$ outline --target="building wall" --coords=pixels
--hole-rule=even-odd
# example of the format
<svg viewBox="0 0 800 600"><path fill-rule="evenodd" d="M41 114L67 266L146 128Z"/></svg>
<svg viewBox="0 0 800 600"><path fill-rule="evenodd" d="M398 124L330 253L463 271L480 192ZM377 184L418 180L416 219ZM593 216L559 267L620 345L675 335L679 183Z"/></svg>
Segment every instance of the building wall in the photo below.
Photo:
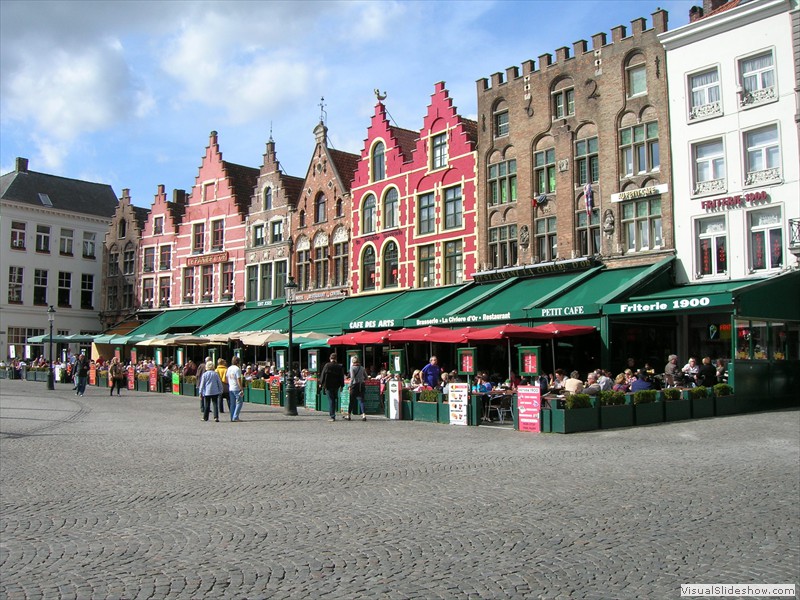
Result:
<svg viewBox="0 0 800 600"><path fill-rule="evenodd" d="M651 263L673 252L671 173L665 54L656 36L667 28L667 12L659 10L652 14L652 27L647 29L644 17L631 22L630 36L625 25L612 28L610 44L605 33L593 34L591 49L585 39L557 49L554 57L548 53L523 63L522 70L514 66L478 81L478 238L480 270L597 255L611 267ZM657 123L657 135L648 141L659 141L659 161L646 159L629 173L621 156L625 131L630 132ZM580 175L580 163L595 161L592 175L593 206L587 209L585 187ZM649 236L640 235L639 220L623 221L632 208L635 215L642 207L654 213L644 221L650 226ZM499 235L511 233L516 226L516 243L490 244L490 229ZM515 164L516 168L516 191L498 172ZM507 186L506 196L492 197L492 180ZM643 94L630 82L643 83L638 75L643 67L646 90ZM545 185L539 184L537 159L541 159ZM495 167L499 175L493 178L490 168ZM586 242L581 244L581 233L586 231ZM596 152L589 150L596 137ZM656 210L660 206L660 232ZM508 125L501 124L505 112Z"/></svg>
<svg viewBox="0 0 800 600"><path fill-rule="evenodd" d="M159 185L147 219L144 225L140 244L139 269L139 285L137 291L137 301L143 311L180 304L180 296L173 296L174 281L179 278L180 272L174 264L178 229L181 215L186 203L186 194L184 190L174 190L172 203L167 200L164 185ZM169 252L169 267L162 269L161 256L162 247ZM169 298L165 298L159 293L161 289L169 290ZM169 285L165 288L159 284L169 279Z"/></svg>
<svg viewBox="0 0 800 600"><path fill-rule="evenodd" d="M668 55L675 194L676 243L678 250L680 281L717 280L763 277L797 265L797 260L789 250L789 220L800 218L800 197L798 140L795 93L796 86L792 31L791 3L785 0L756 0L698 20L662 36ZM744 61L765 52L773 57L774 85L749 96L744 86L741 71ZM756 169L748 166L748 140L754 142L754 131L775 132L775 139L767 144L779 149L779 158L773 168ZM691 85L694 77L710 71L717 71L719 101L692 104ZM703 148L710 148L715 143L721 144L724 172L712 177L704 174Z"/></svg>

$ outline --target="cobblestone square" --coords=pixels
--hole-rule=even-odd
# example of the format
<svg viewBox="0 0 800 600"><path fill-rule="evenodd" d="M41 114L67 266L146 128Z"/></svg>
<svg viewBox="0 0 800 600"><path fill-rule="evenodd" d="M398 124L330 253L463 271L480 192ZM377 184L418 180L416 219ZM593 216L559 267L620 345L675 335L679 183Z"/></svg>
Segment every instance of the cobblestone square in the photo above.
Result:
<svg viewBox="0 0 800 600"><path fill-rule="evenodd" d="M80 398L65 384L48 393L44 383L1 380L0 393L0 597L10 599L59 598L593 598L678 598L684 583L800 583L800 413L796 410L745 415L573 435L526 434L498 428L465 427L372 419L329 422L326 414L300 409L299 417L286 417L279 408L245 404L241 423L201 421L198 400L180 396L126 392L119 398L93 386Z"/></svg>

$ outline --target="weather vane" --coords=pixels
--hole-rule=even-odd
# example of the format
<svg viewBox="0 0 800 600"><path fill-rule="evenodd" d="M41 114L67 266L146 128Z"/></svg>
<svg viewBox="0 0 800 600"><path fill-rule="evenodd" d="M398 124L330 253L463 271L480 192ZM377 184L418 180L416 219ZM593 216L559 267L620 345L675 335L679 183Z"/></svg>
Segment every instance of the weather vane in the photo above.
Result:
<svg viewBox="0 0 800 600"><path fill-rule="evenodd" d="M321 100L319 104L321 110L320 117L320 121L321 123L325 123L327 115L325 108L324 97L321 97Z"/></svg>
<svg viewBox="0 0 800 600"><path fill-rule="evenodd" d="M375 88L374 92L378 101L382 101L386 99L387 95L387 93L385 90L382 95L379 89L380 88Z"/></svg>

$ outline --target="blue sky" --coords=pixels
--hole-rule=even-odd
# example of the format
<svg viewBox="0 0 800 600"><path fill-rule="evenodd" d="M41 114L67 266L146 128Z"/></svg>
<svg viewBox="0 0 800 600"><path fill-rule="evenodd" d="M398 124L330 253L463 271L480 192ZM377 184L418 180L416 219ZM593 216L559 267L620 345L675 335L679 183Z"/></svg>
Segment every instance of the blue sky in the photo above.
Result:
<svg viewBox="0 0 800 600"><path fill-rule="evenodd" d="M387 92L386 107L398 126L418 131L435 83L444 80L462 116L476 118L476 80L556 49L601 32L640 17L647 18L659 7L668 11L670 30L687 24L689 8L702 0L615 0L395 2L391 1L304 2L200 1L33 1L0 0L0 173L13 171L15 156L28 157L32 170L111 184L118 196L128 187L135 204L149 207L158 187L191 189L211 130L217 130L224 160L259 168L270 128L285 172L304 178L314 144L313 129L320 119L320 98L324 96L331 146L358 154L375 107L374 88Z"/></svg>

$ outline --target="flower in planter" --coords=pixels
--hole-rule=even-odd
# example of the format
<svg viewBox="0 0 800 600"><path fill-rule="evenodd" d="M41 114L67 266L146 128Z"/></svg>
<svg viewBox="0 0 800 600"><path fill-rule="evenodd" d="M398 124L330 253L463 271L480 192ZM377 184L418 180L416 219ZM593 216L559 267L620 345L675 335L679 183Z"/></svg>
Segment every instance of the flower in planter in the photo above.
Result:
<svg viewBox="0 0 800 600"><path fill-rule="evenodd" d="M139 373L137 376L137 380L140 381L149 381L150 377L148 373Z"/></svg>
<svg viewBox="0 0 800 600"><path fill-rule="evenodd" d="M266 389L266 381L263 379L258 378L260 379L255 379L251 381L250 385L251 389Z"/></svg>
<svg viewBox="0 0 800 600"><path fill-rule="evenodd" d="M196 384L197 381L197 377L193 375L183 376L183 383L192 384Z"/></svg>

